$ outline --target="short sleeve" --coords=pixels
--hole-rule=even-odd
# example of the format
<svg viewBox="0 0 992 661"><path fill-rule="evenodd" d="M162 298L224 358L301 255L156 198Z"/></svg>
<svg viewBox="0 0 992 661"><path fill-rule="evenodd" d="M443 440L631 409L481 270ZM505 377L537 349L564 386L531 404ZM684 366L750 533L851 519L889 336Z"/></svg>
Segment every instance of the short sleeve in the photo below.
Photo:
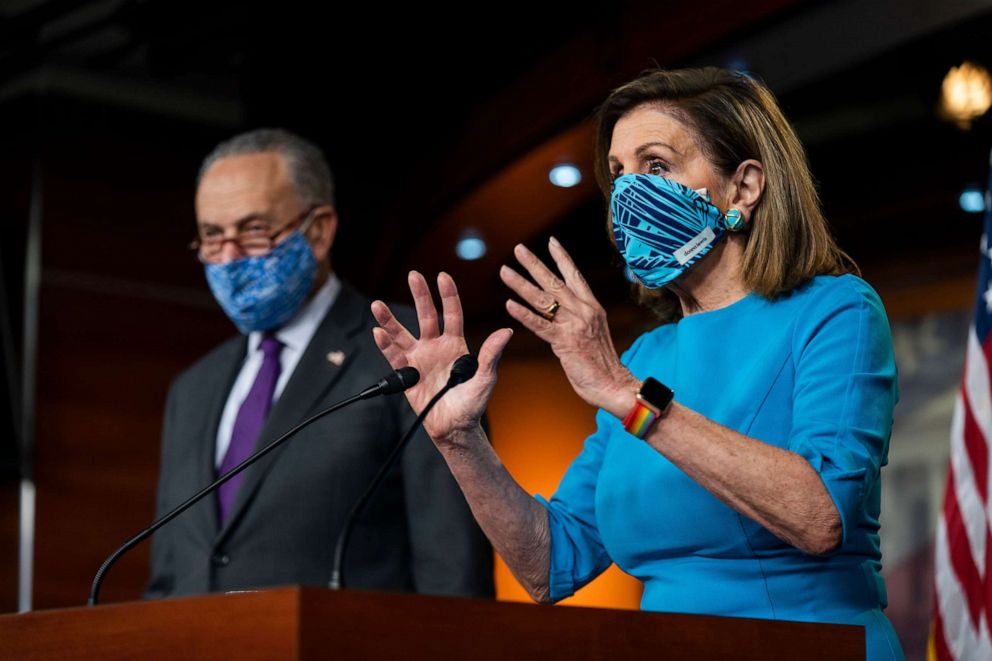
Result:
<svg viewBox="0 0 992 661"><path fill-rule="evenodd" d="M600 410L596 414L597 430L586 439L582 451L569 467L550 501L539 495L535 499L547 509L551 541L549 575L550 598L553 603L568 597L607 569L612 563L601 539L596 520L596 488L607 444L619 423L610 413ZM642 343L642 335L621 358L621 362L627 365Z"/></svg>
<svg viewBox="0 0 992 661"><path fill-rule="evenodd" d="M864 282L852 275L835 279L831 287L819 293L801 315L792 341L796 372L790 449L805 458L820 476L839 513L843 529L841 548L845 546L851 531L864 516L867 496L874 488L887 457L893 410L898 398L897 375L888 320L878 295Z"/></svg>

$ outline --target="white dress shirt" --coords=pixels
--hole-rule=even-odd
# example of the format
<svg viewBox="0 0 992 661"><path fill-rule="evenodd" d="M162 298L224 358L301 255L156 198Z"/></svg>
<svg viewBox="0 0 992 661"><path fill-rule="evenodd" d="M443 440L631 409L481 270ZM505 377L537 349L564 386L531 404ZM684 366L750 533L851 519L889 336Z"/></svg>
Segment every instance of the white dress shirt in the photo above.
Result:
<svg viewBox="0 0 992 661"><path fill-rule="evenodd" d="M275 387L272 404L275 404L322 320L340 292L341 281L332 273L316 293L295 316L273 335L284 345L280 355L281 371ZM264 332L256 331L248 335L248 350L240 371L230 391L221 417L216 439L215 466L220 466L229 446L234 425L239 409L249 393L263 362L263 353L259 348Z"/></svg>

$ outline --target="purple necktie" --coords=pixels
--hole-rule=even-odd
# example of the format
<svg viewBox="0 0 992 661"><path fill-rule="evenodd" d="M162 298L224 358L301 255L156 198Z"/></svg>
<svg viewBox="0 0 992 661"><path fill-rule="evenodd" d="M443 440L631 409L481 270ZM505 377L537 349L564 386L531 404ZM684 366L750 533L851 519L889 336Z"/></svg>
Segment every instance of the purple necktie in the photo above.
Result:
<svg viewBox="0 0 992 661"><path fill-rule="evenodd" d="M254 449L258 436L269 411L281 368L280 363L280 353L284 345L273 336L264 336L259 347L264 356L263 361L250 391L240 407L234 423L230 443L218 471L219 476L238 465L248 457ZM240 473L219 487L218 498L220 525L224 526L245 473Z"/></svg>

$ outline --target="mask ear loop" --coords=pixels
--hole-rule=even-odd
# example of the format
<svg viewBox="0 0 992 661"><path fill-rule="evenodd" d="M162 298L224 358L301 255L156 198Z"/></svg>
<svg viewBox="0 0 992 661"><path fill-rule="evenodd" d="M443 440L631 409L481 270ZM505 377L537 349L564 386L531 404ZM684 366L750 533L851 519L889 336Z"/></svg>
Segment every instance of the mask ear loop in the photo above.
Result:
<svg viewBox="0 0 992 661"><path fill-rule="evenodd" d="M727 230L731 232L738 232L742 230L745 223L741 210L734 208L730 208L724 216L724 224Z"/></svg>

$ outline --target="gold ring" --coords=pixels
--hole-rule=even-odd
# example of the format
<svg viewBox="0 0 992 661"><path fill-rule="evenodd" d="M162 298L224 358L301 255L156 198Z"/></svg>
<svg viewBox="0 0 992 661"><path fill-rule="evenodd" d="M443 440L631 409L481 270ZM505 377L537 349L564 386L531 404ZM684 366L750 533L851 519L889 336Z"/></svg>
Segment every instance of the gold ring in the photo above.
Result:
<svg viewBox="0 0 992 661"><path fill-rule="evenodd" d="M550 306L541 312L542 316L549 321L554 319L556 314L560 308L560 303L555 299Z"/></svg>

